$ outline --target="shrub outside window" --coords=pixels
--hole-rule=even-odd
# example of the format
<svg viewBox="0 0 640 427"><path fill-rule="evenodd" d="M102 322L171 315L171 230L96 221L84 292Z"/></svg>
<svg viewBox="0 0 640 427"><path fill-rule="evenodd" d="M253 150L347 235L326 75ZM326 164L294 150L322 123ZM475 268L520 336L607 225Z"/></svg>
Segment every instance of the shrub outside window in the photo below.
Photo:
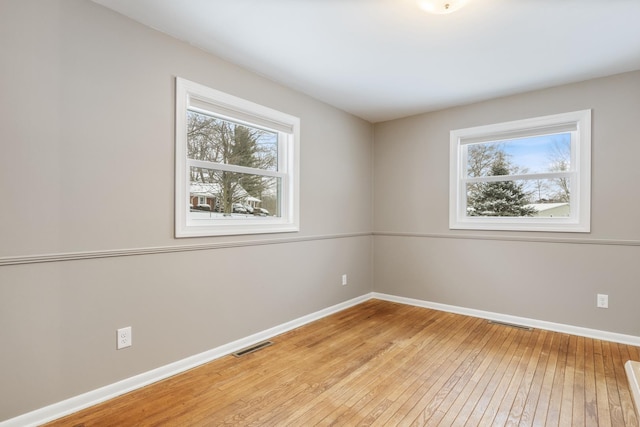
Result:
<svg viewBox="0 0 640 427"><path fill-rule="evenodd" d="M450 131L450 229L507 230L573 232L590 232L591 109L574 112Z"/></svg>
<svg viewBox="0 0 640 427"><path fill-rule="evenodd" d="M298 197L299 119L289 115L207 87L181 78L176 78L176 168L175 229L176 237L184 237L288 232L299 231Z"/></svg>

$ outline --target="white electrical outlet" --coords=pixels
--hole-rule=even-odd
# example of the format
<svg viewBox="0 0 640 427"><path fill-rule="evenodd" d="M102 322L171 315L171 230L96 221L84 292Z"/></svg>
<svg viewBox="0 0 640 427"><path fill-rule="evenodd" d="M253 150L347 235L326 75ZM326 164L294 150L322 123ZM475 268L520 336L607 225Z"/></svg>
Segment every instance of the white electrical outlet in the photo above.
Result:
<svg viewBox="0 0 640 427"><path fill-rule="evenodd" d="M347 274L343 274L342 277L342 286L347 285Z"/></svg>
<svg viewBox="0 0 640 427"><path fill-rule="evenodd" d="M132 327L126 327L117 330L117 348L118 350L132 346Z"/></svg>
<svg viewBox="0 0 640 427"><path fill-rule="evenodd" d="M608 308L608 295L604 294L597 294L597 307L600 308Z"/></svg>

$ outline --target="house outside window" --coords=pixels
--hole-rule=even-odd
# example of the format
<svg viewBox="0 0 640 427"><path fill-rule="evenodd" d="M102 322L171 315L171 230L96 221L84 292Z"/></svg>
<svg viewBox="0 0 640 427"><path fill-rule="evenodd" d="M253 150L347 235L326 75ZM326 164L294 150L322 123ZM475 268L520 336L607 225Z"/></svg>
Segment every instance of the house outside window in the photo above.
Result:
<svg viewBox="0 0 640 427"><path fill-rule="evenodd" d="M505 230L576 232L590 232L591 110L574 112L450 131L450 229Z"/></svg>
<svg viewBox="0 0 640 427"><path fill-rule="evenodd" d="M289 115L178 77L176 83L176 197L175 201L176 237L185 237L286 232L299 231L298 196L299 188L299 119Z"/></svg>

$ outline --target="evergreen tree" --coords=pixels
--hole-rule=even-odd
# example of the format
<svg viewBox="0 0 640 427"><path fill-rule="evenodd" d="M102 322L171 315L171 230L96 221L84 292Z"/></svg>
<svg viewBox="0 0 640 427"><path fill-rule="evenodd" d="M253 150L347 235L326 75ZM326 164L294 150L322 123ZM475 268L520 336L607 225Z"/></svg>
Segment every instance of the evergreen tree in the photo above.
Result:
<svg viewBox="0 0 640 427"><path fill-rule="evenodd" d="M469 202L469 215L474 216L522 217L531 216L535 213L535 209L531 207L526 206L529 202L527 194L523 190L522 185L511 180L481 183L479 187L477 195ZM503 152L499 152L491 166L490 176L501 176L510 174L509 165Z"/></svg>
<svg viewBox="0 0 640 427"><path fill-rule="evenodd" d="M254 168L260 168L259 148L257 143L258 135L255 131L244 126L239 125L235 125L234 130L234 145L233 143L231 158L229 162L236 165ZM261 176L256 175L240 174L238 181L244 190L251 196L258 198L262 190L263 185Z"/></svg>
<svg viewBox="0 0 640 427"><path fill-rule="evenodd" d="M491 168L496 159L502 152L499 144L471 144L468 146L467 167L468 176L472 178L491 175ZM481 196L484 183L469 183L467 189L468 206L475 206L477 199Z"/></svg>
<svg viewBox="0 0 640 427"><path fill-rule="evenodd" d="M221 122L221 126L226 127L227 138L221 139L224 144L224 163L254 168L259 167L257 155L258 150L257 141L259 135L257 131L244 126L227 122ZM223 212L229 214L233 212L233 204L241 202L246 194L253 195L260 190L261 179L259 176L239 173L227 172L223 171L221 174Z"/></svg>

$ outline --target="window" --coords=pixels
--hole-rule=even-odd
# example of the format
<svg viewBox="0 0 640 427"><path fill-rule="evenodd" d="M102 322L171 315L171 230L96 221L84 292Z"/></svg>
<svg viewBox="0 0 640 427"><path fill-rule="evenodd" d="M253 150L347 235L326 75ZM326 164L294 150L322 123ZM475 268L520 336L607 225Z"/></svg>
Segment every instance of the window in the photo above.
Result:
<svg viewBox="0 0 640 427"><path fill-rule="evenodd" d="M590 232L590 196L591 110L580 111L498 124L455 130L450 132L450 229L509 230L573 232Z"/></svg>
<svg viewBox="0 0 640 427"><path fill-rule="evenodd" d="M299 231L298 197L299 119L289 115L177 77L176 82L176 184L175 207L176 237L184 237L287 232Z"/></svg>

